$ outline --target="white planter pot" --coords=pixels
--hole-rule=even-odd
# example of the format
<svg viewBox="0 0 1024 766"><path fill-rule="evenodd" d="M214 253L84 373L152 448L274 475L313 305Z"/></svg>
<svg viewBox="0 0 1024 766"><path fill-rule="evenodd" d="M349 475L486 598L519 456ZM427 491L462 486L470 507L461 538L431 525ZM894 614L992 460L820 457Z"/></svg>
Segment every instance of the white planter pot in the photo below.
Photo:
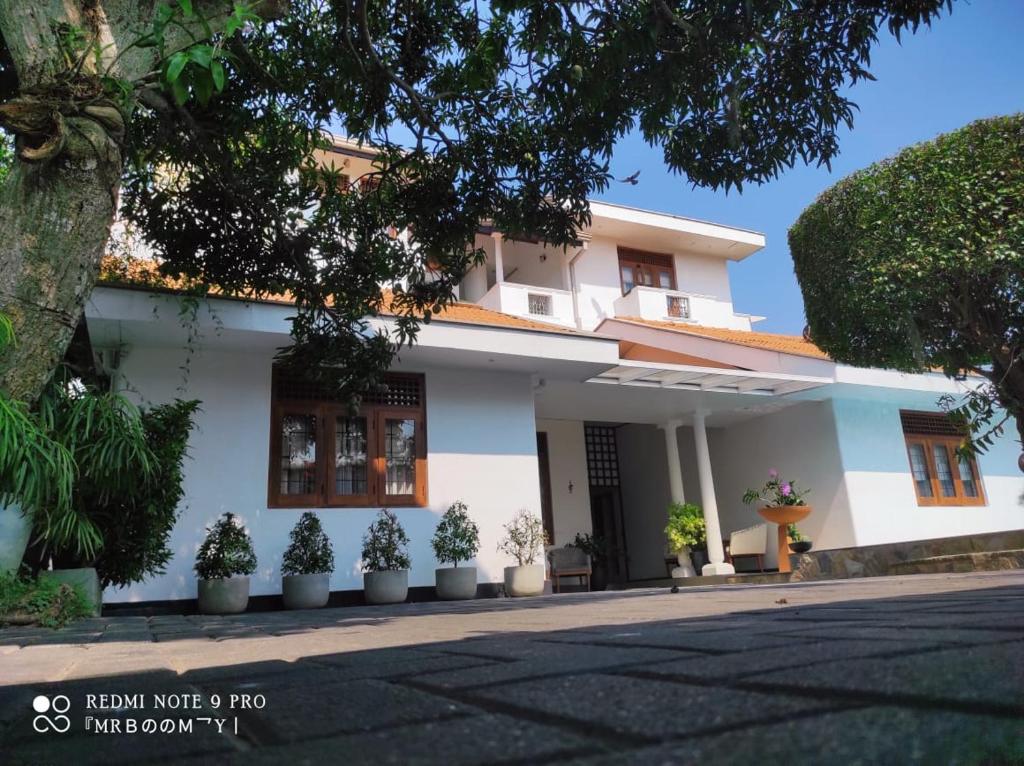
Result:
<svg viewBox="0 0 1024 766"><path fill-rule="evenodd" d="M369 572L364 574L364 595L368 604L383 604L400 603L406 600L408 592L408 570Z"/></svg>
<svg viewBox="0 0 1024 766"><path fill-rule="evenodd" d="M692 577L696 576L696 571L692 562L689 548L684 548L677 552L677 560L678 566L674 568L671 573L673 578L677 578Z"/></svg>
<svg viewBox="0 0 1024 766"><path fill-rule="evenodd" d="M477 571L475 567L453 567L435 569L436 592L439 599L444 600L464 600L476 598L477 588Z"/></svg>
<svg viewBox="0 0 1024 766"><path fill-rule="evenodd" d="M288 575L282 577L282 592L285 609L308 609L321 608L327 604L330 594L329 573L316 573L314 574Z"/></svg>
<svg viewBox="0 0 1024 766"><path fill-rule="evenodd" d="M248 604L250 582L248 576L236 576L228 578L204 579L198 579L198 609L201 614L235 614L244 612Z"/></svg>
<svg viewBox="0 0 1024 766"><path fill-rule="evenodd" d="M83 594L91 607L93 616L99 616L102 608L102 593L96 568L59 569L50 571L43 571L39 573L40 578L67 584L74 586Z"/></svg>
<svg viewBox="0 0 1024 766"><path fill-rule="evenodd" d="M507 595L516 597L523 596L534 596L542 594L544 590L545 574L545 567L541 564L533 564L529 565L504 567L504 586Z"/></svg>
<svg viewBox="0 0 1024 766"><path fill-rule="evenodd" d="M21 563L30 537L32 525L31 518L21 513L19 506L0 506L0 573L16 573Z"/></svg>

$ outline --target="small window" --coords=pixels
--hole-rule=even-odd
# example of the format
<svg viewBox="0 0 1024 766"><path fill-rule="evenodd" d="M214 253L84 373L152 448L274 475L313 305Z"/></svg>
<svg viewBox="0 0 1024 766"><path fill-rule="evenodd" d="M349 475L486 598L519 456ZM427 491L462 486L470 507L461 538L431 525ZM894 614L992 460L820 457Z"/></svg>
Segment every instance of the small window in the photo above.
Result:
<svg viewBox="0 0 1024 766"><path fill-rule="evenodd" d="M667 316L674 318L689 319L690 315L689 301L687 297L674 295L666 295L667 312Z"/></svg>
<svg viewBox="0 0 1024 766"><path fill-rule="evenodd" d="M951 419L945 413L901 411L901 419L906 442L911 473L919 506L931 506L984 505L985 501L976 460L959 455L957 450L964 440Z"/></svg>
<svg viewBox="0 0 1024 766"><path fill-rule="evenodd" d="M542 316L552 316L552 300L550 295L536 294L530 293L528 296L528 310L530 314Z"/></svg>
<svg viewBox="0 0 1024 766"><path fill-rule="evenodd" d="M362 507L378 505L426 505L426 451L424 382L422 375L388 374L383 389L365 394L360 412L353 413L330 391L321 389L317 384L274 369L271 444L272 454L269 502L270 507Z"/></svg>

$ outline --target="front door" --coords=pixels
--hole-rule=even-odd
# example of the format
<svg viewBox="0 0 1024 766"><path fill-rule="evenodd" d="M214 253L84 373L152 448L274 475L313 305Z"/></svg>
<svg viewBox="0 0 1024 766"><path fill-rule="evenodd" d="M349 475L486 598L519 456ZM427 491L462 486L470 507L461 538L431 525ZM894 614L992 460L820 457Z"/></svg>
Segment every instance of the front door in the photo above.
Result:
<svg viewBox="0 0 1024 766"><path fill-rule="evenodd" d="M628 561L622 511L615 427L599 425L585 425L585 434L592 523L594 539L603 541L605 554L601 562L595 562L595 587L602 575L607 583L622 583L628 581Z"/></svg>

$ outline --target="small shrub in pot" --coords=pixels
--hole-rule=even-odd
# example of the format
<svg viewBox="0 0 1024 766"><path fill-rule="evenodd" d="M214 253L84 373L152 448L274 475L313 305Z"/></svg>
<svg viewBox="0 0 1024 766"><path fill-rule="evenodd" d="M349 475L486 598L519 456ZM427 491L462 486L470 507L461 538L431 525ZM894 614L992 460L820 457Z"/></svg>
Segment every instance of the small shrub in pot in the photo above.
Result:
<svg viewBox="0 0 1024 766"><path fill-rule="evenodd" d="M307 511L303 513L290 534L290 543L283 556L281 569L284 606L289 609L301 609L320 608L327 604L330 593L330 576L334 569L334 556L332 544L323 529L320 519L315 513Z"/></svg>
<svg viewBox="0 0 1024 766"><path fill-rule="evenodd" d="M198 578L198 593L199 611L204 614L230 614L244 612L247 606L249 594L249 576L255 572L257 563L249 534L235 515L229 512L220 517L212 527L207 528L207 536L198 551L194 568Z"/></svg>
<svg viewBox="0 0 1024 766"><path fill-rule="evenodd" d="M369 604L399 603L405 601L408 593L408 572L410 561L407 551L408 538L396 515L388 509L382 509L363 537L362 564L364 571L364 596Z"/></svg>
<svg viewBox="0 0 1024 766"><path fill-rule="evenodd" d="M504 572L505 591L510 596L521 596L540 595L544 590L545 570L544 565L535 563L548 540L541 519L526 509L520 509L510 522L504 525L505 534L498 544L498 550L514 558L517 562L517 566L505 567Z"/></svg>
<svg viewBox="0 0 1024 766"><path fill-rule="evenodd" d="M452 568L444 567L435 570L436 591L439 598L445 600L461 600L474 598L477 590L477 571L475 567L459 567L459 563L471 560L479 550L479 533L477 525L470 519L467 505L461 501L455 501L442 516L431 542L436 557L439 563L452 563Z"/></svg>

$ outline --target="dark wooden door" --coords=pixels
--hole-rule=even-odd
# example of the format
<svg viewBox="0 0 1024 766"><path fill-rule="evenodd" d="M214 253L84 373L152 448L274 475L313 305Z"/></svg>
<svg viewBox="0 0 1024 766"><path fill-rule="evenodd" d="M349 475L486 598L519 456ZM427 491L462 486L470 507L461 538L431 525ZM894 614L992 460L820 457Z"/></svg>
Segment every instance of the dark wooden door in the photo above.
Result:
<svg viewBox="0 0 1024 766"><path fill-rule="evenodd" d="M540 484L542 519L544 528L547 534L549 546L555 544L554 534L549 452L547 434L546 432L537 432L537 449Z"/></svg>

